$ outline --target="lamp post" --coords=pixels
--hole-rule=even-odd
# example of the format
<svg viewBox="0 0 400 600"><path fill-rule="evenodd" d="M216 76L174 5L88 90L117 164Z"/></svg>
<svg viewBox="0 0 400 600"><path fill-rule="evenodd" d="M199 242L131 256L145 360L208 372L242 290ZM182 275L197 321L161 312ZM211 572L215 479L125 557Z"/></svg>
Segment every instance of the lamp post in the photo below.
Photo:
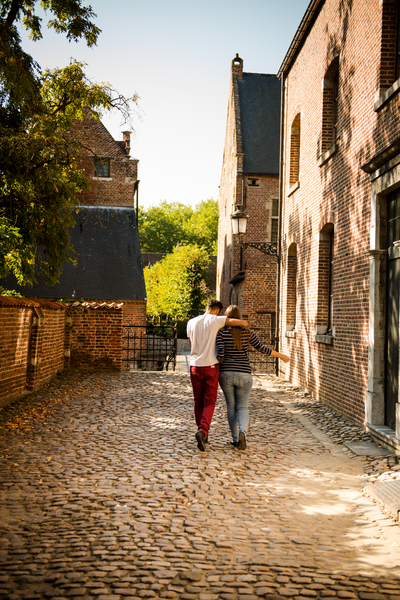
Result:
<svg viewBox="0 0 400 600"><path fill-rule="evenodd" d="M232 231L234 236L239 235L240 253L240 266L239 270L242 271L243 269L243 252L242 235L245 234L247 226L247 221L248 217L247 214L237 208L235 212L231 216Z"/></svg>
<svg viewBox="0 0 400 600"><path fill-rule="evenodd" d="M251 247L267 255L272 256L278 259L277 242L242 242L242 235L246 233L248 215L237 207L236 206L236 211L231 214L232 231L234 236L238 235L240 247L240 271L244 270L242 264L243 258L243 248Z"/></svg>

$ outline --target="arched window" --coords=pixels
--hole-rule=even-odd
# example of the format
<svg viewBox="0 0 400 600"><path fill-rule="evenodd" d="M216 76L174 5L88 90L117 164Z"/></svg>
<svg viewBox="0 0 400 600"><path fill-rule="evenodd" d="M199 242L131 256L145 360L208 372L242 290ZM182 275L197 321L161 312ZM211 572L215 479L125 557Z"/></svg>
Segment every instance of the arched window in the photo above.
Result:
<svg viewBox="0 0 400 600"><path fill-rule="evenodd" d="M378 89L381 94L386 90L391 87L394 82L400 77L400 63L399 59L400 45L400 0L386 0L381 3L382 11L381 46L380 59L380 63Z"/></svg>
<svg viewBox="0 0 400 600"><path fill-rule="evenodd" d="M290 154L290 167L289 184L291 188L294 185L299 181L300 169L300 140L301 120L301 116L299 112L294 119L292 124L291 131Z"/></svg>
<svg viewBox="0 0 400 600"><path fill-rule="evenodd" d="M317 334L332 334L333 322L334 315L333 306L334 276L334 225L330 222L322 228L319 238L318 282L317 324Z"/></svg>
<svg viewBox="0 0 400 600"><path fill-rule="evenodd" d="M295 330L296 322L296 308L297 286L297 245L294 243L290 245L288 250L287 263L287 284L286 307L286 331L287 333Z"/></svg>
<svg viewBox="0 0 400 600"><path fill-rule="evenodd" d="M338 137L338 109L339 87L339 57L337 56L332 62L326 72L323 82L323 96L322 119L321 153L327 152L336 141Z"/></svg>

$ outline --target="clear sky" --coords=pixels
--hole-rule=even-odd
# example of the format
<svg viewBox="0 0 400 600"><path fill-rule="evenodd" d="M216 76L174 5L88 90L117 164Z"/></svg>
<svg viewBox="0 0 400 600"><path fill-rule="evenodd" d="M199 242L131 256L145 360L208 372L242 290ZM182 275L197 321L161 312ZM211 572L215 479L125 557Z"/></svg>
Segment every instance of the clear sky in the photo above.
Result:
<svg viewBox="0 0 400 600"><path fill-rule="evenodd" d="M276 74L310 0L201 0L92 0L84 0L85 5L90 3L97 16L96 23L102 30L97 46L89 50L83 42L69 44L62 34L58 35L43 26L43 40L33 43L23 34L23 46L43 68L65 67L71 57L87 63L87 74L92 80L108 82L117 90L127 96L136 92L140 98L141 119L134 119L135 133L131 143L131 156L139 160L140 204L147 207L163 200L180 202L193 205L206 198L217 198L222 164L229 86L230 64L237 52L244 61L244 71ZM102 119L115 139L122 139L120 117L116 114Z"/></svg>

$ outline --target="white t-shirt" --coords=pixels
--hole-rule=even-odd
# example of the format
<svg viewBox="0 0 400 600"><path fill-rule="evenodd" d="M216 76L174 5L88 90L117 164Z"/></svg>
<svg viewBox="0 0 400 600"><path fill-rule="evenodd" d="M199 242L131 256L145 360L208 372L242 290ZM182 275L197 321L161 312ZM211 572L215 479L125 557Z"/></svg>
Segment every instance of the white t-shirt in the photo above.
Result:
<svg viewBox="0 0 400 600"><path fill-rule="evenodd" d="M207 313L189 320L187 324L187 335L190 339L191 343L191 347L190 366L209 366L218 364L216 348L216 336L219 330L225 326L227 316L220 316Z"/></svg>

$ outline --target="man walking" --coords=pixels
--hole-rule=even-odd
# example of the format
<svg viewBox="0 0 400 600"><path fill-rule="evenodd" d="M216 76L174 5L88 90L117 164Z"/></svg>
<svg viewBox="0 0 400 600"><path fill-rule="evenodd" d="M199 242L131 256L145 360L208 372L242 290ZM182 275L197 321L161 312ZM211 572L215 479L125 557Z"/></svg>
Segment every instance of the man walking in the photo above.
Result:
<svg viewBox="0 0 400 600"><path fill-rule="evenodd" d="M226 325L247 327L248 322L240 319L234 319L224 316L219 316L222 309L222 302L215 300L209 300L204 314L189 320L187 324L187 334L191 345L190 366L190 375L194 397L194 413L198 430L196 434L196 438L199 450L204 451L216 403L219 377L219 367L216 355L216 336L218 331Z"/></svg>

